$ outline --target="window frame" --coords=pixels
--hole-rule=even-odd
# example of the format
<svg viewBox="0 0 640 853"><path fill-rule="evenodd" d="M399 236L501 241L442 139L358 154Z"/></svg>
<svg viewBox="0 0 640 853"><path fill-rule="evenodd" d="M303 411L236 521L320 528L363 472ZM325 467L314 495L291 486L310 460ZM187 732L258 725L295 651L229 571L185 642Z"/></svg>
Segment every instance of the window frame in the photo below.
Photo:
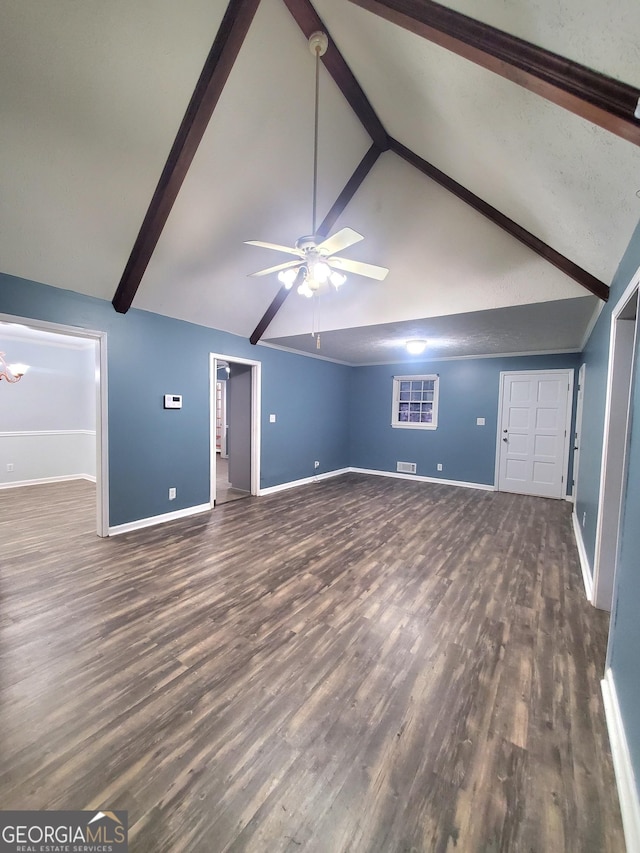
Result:
<svg viewBox="0 0 640 853"><path fill-rule="evenodd" d="M407 375L393 376L392 411L391 426L394 428L406 429L435 430L438 426L439 404L439 374L415 374ZM399 416L400 392L401 383L408 381L434 381L432 413L433 415L431 423L400 421Z"/></svg>

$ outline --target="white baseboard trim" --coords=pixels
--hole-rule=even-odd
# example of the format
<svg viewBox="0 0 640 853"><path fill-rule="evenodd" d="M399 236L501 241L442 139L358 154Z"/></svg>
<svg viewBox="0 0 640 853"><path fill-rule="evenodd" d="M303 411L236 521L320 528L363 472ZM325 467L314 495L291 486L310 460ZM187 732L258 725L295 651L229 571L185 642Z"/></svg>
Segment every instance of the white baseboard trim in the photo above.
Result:
<svg viewBox="0 0 640 853"><path fill-rule="evenodd" d="M6 431L0 432L0 438L13 437L34 437L58 435L89 435L96 436L96 430L76 429L67 429L65 430L51 430L29 431Z"/></svg>
<svg viewBox="0 0 640 853"><path fill-rule="evenodd" d="M640 852L640 801L638 797L638 790L619 705L612 670L608 668L601 683L607 726L610 742L627 850L632 853Z"/></svg>
<svg viewBox="0 0 640 853"><path fill-rule="evenodd" d="M148 527L167 522L180 519L205 512L212 509L210 502L175 511L133 521L109 527L108 536L118 535Z"/></svg>
<svg viewBox="0 0 640 853"><path fill-rule="evenodd" d="M355 473L359 473L424 482L462 487L488 491L495 491L495 487L491 485L439 478L435 478L419 475L391 472L371 469L355 468L353 467L347 470Z"/></svg>
<svg viewBox="0 0 640 853"><path fill-rule="evenodd" d="M0 483L0 490L29 486L46 484L83 479L90 480L95 483L97 477L90 475L82 474L76 475L64 475L28 480L9 482L11 483Z"/></svg>
<svg viewBox="0 0 640 853"><path fill-rule="evenodd" d="M338 476L347 473L357 473L425 482L449 485L488 491L495 491L494 485L481 484L416 475L353 467L347 467L318 475L261 489L258 494L262 496L270 494Z"/></svg>
<svg viewBox="0 0 640 853"><path fill-rule="evenodd" d="M319 481L329 479L347 473L355 469L347 468L333 470L329 472L325 472L314 476L284 483L273 486L260 489L259 496L264 496Z"/></svg>
<svg viewBox="0 0 640 853"><path fill-rule="evenodd" d="M575 510L572 514L572 521L582 574L586 597L589 602L593 603L593 585L592 574L582 535L582 530L578 519Z"/></svg>

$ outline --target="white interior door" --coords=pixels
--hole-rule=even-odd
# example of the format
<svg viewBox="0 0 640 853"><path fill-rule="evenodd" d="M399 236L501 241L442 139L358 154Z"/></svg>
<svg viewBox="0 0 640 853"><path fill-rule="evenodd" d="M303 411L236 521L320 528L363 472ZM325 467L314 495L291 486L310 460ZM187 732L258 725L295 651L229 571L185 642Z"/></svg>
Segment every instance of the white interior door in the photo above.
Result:
<svg viewBox="0 0 640 853"><path fill-rule="evenodd" d="M501 373L501 416L499 420L498 453L498 490L552 498L563 498L565 494L565 483L568 454L567 443L571 412L570 407L573 370L543 372L535 371Z"/></svg>

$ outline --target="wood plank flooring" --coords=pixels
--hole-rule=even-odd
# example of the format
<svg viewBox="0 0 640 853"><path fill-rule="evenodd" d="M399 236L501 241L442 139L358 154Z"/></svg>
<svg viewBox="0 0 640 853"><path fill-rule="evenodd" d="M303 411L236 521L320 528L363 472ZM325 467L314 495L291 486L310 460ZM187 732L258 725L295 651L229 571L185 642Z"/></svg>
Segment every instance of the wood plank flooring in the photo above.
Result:
<svg viewBox="0 0 640 853"><path fill-rule="evenodd" d="M227 504L207 514L105 540L95 537L92 485L78 482L0 491L0 801L5 809L109 808L129 810L130 849L139 853L317 851L321 853L478 853L582 853L625 850L599 686L604 664L607 616L587 605L570 524L570 506L564 502L352 474L277 494Z"/></svg>

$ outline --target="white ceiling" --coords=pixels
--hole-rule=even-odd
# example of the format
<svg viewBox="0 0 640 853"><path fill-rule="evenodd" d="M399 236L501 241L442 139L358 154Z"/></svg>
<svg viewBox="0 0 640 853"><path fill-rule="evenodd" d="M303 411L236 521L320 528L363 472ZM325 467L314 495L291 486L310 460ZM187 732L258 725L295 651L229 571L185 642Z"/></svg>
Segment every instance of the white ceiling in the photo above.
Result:
<svg viewBox="0 0 640 853"><path fill-rule="evenodd" d="M585 331L593 317L598 299L592 296L567 299L407 321L326 331L317 336L306 334L271 339L268 344L321 357L329 353L332 359L354 366L433 359L462 358L551 352L580 351L584 343ZM426 341L426 350L419 356L409 356L405 345L408 340Z"/></svg>
<svg viewBox="0 0 640 853"><path fill-rule="evenodd" d="M4 351L10 357L9 350L12 344L20 342L37 343L74 349L89 349L95 347L95 340L91 339L53 332L16 323L0 322L0 351Z"/></svg>
<svg viewBox="0 0 640 853"><path fill-rule="evenodd" d="M114 294L179 125L225 10L224 0L142 0L87 4L70 1L4 0L0 33L0 270L110 300ZM640 214L640 149L525 90L344 0L317 0L314 4L389 134L608 285ZM249 336L280 287L276 278L252 279L248 273L288 258L242 244L251 238L289 244L310 231L314 65L306 40L281 0L262 1L133 303L136 307ZM391 268L383 284L351 276L340 292L320 300L320 325L324 355L353 363L379 362L378 352L390 333L410 337L411 322L436 318L447 334L449 355L469 354L469 349L506 352L529 351L525 331L537 350L576 348L596 305L582 287L389 151L382 155L332 230L348 224L366 237L344 255ZM620 0L615 13L593 0L486 1L457 0L445 4L628 83L640 86L640 3ZM322 68L320 101L319 220L323 217L372 143L327 72ZM297 346L312 328L309 301L291 293L264 338ZM548 302L555 302L563 319L548 336Z"/></svg>

